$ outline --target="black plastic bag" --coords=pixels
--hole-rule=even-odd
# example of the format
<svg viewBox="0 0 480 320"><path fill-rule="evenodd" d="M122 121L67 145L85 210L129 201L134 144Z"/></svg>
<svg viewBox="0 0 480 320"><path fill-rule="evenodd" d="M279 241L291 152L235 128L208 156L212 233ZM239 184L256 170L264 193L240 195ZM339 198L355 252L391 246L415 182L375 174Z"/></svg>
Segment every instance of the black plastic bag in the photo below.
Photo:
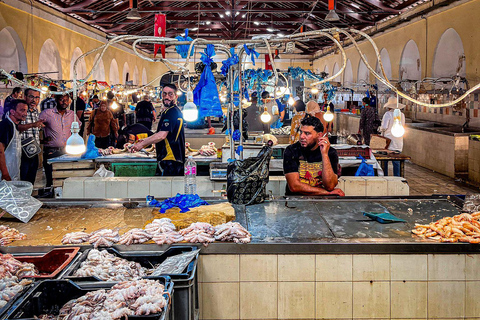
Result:
<svg viewBox="0 0 480 320"><path fill-rule="evenodd" d="M227 196L230 203L235 204L241 204L246 205L262 203L268 196L266 193L266 186L269 180L269 164L273 151L271 147L274 142L269 141L268 145L262 148L262 149L256 157L252 157L242 160L236 160L228 164L227 173Z"/></svg>

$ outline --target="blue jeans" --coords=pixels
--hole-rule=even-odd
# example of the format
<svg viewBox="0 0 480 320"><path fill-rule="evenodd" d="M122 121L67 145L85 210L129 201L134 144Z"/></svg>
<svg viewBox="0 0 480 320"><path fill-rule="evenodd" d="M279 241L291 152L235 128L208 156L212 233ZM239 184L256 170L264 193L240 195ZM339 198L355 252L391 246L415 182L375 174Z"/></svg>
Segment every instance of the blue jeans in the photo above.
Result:
<svg viewBox="0 0 480 320"><path fill-rule="evenodd" d="M400 176L400 161L392 161L393 166L393 170L394 176ZM389 161L385 161L385 170L384 175L387 176L388 176L388 165Z"/></svg>

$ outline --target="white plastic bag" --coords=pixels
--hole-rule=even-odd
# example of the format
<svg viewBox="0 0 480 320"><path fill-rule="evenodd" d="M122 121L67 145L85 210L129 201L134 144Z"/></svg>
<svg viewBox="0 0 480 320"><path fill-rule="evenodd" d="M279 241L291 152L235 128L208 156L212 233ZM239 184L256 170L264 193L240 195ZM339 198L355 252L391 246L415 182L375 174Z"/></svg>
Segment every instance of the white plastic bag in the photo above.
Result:
<svg viewBox="0 0 480 320"><path fill-rule="evenodd" d="M107 170L103 164L102 164L98 170L94 173L93 177L114 177L114 172Z"/></svg>
<svg viewBox="0 0 480 320"><path fill-rule="evenodd" d="M27 223L40 208L43 204L38 200L32 197L23 190L19 188L12 184L8 184L5 180L0 181L0 209L4 210L13 216L25 223Z"/></svg>

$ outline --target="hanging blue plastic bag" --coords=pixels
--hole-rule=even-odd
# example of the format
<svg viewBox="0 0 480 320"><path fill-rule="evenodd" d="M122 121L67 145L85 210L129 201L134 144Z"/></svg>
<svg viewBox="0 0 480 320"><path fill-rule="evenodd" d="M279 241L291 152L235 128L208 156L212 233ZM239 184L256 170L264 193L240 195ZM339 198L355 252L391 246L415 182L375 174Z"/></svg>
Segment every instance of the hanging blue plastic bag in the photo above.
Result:
<svg viewBox="0 0 480 320"><path fill-rule="evenodd" d="M362 162L359 167L355 174L355 176L373 176L375 175L375 171L374 170L373 165L371 165L367 164L365 158L361 157L363 156L358 156L362 159Z"/></svg>
<svg viewBox="0 0 480 320"><path fill-rule="evenodd" d="M95 136L92 134L91 133L88 137L86 148L86 152L81 156L81 159L93 159L97 158L100 154L97 147L95 145Z"/></svg>
<svg viewBox="0 0 480 320"><path fill-rule="evenodd" d="M218 117L223 115L217 87L214 76L209 65L213 62L212 58L215 54L214 46L208 43L207 47L201 55L201 61L206 65L202 72L199 82L193 91L194 99L194 103L197 105L199 113L198 118L211 116Z"/></svg>
<svg viewBox="0 0 480 320"><path fill-rule="evenodd" d="M175 46L176 52L181 55L182 58L185 59L187 58L190 45L177 45L179 46ZM188 36L188 29L185 29L185 35L184 37L180 36L178 36L175 38L179 41L193 41L193 39L192 38ZM190 53L190 56L193 56L194 52L194 46L192 46L192 49Z"/></svg>

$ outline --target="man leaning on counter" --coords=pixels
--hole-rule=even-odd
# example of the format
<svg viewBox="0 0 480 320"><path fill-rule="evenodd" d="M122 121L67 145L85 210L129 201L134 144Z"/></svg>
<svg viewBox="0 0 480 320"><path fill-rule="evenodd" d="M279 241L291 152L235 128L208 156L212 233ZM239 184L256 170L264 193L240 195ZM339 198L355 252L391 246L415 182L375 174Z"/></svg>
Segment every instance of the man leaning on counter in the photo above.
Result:
<svg viewBox="0 0 480 320"><path fill-rule="evenodd" d="M322 123L318 118L307 115L301 122L299 141L285 148L283 166L285 175L287 182L286 191L286 195L330 195L345 196L344 192L340 189L336 187L338 183L338 156L336 150L330 147L330 143L327 137L323 135L324 128Z"/></svg>

